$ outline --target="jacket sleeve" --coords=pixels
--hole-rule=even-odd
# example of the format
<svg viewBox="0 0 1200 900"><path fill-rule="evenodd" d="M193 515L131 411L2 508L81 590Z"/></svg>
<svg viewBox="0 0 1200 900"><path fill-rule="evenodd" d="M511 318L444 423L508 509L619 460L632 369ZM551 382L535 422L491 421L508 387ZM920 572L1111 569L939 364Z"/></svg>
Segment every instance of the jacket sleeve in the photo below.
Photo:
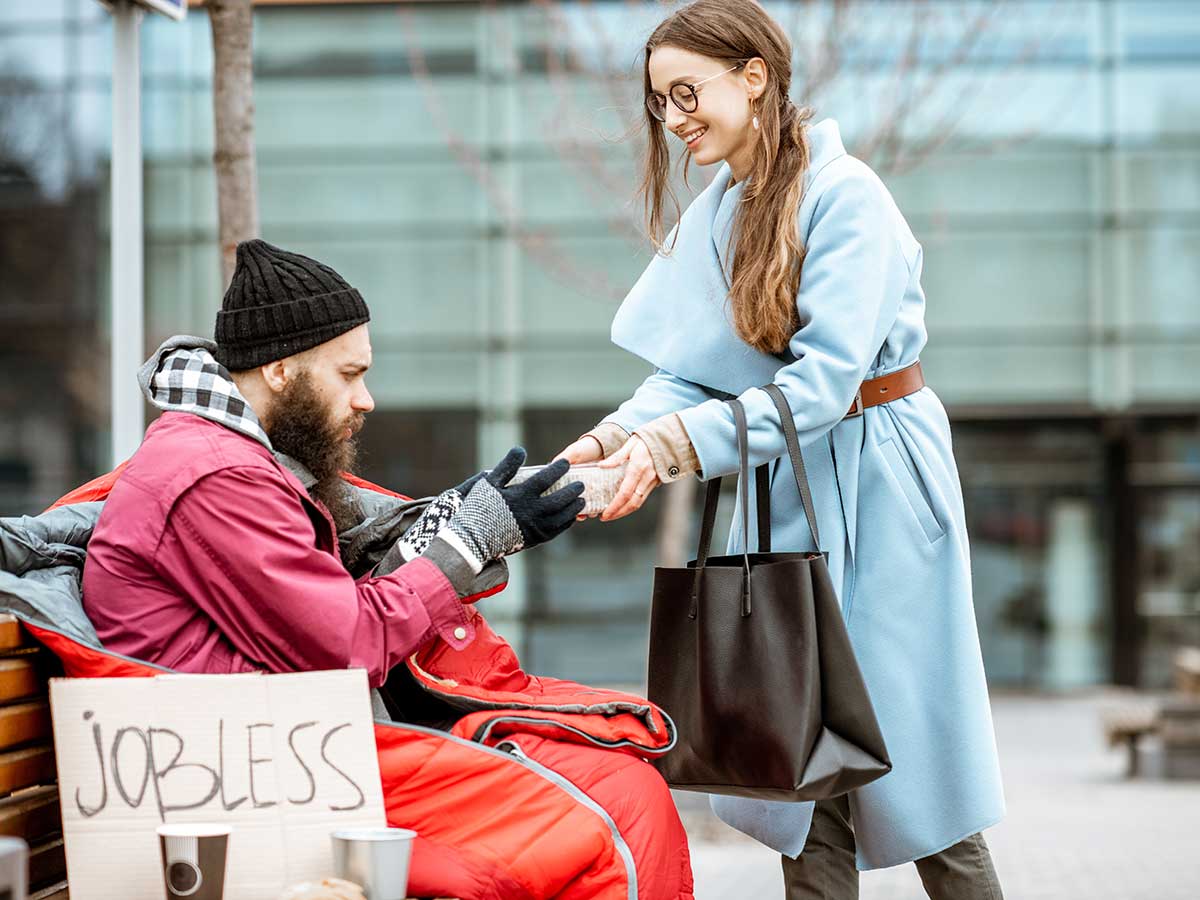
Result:
<svg viewBox="0 0 1200 900"><path fill-rule="evenodd" d="M816 441L842 420L894 323L911 275L890 196L876 176L864 167L851 169L828 187L818 201L810 227L797 302L802 325L788 345L796 361L780 369L775 378L794 415L801 446ZM738 471L736 432L731 409L720 400L710 400L678 413L694 445L704 480ZM756 466L785 454L786 448L777 410L767 393L755 387L740 396L748 418L750 466Z"/></svg>
<svg viewBox="0 0 1200 900"><path fill-rule="evenodd" d="M659 368L637 388L633 395L603 421L617 424L630 434L643 425L662 416L711 400L711 396L703 387Z"/></svg>
<svg viewBox="0 0 1200 900"><path fill-rule="evenodd" d="M474 637L473 621L446 576L428 559L415 559L383 577L354 580L333 554L317 549L314 525L285 482L269 469L250 466L222 469L198 481L175 502L154 562L163 577L208 614L238 651L275 672L362 667L372 687L384 683L389 669L439 634L457 649Z"/></svg>

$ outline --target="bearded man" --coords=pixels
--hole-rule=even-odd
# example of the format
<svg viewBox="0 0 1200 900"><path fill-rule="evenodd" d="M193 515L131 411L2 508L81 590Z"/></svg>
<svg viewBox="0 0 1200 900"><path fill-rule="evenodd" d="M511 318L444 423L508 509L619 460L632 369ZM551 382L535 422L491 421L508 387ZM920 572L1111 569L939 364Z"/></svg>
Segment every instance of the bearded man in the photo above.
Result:
<svg viewBox="0 0 1200 900"><path fill-rule="evenodd" d="M256 239L238 246L236 269L217 316L214 342L180 336L165 343L139 372L143 390L162 413L110 492L89 545L82 579L84 608L106 649L184 672L290 671L363 667L373 688L384 684L391 669L438 635L457 650L474 640L473 616L465 599L483 592L480 581L503 556L551 539L568 528L583 507L581 483L541 496L568 468L561 460L519 485L508 484L525 455L515 447L499 465L438 496L418 517L403 506L364 508L365 493L350 488L341 475L353 465L356 434L374 405L363 378L371 364L367 303L332 268Z"/></svg>

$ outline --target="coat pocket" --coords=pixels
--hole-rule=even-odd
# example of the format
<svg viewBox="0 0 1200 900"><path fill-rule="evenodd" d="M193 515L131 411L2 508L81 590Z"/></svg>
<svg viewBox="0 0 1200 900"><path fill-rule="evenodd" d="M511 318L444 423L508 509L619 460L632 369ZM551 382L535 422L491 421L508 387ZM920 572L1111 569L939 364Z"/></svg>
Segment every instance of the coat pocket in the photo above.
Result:
<svg viewBox="0 0 1200 900"><path fill-rule="evenodd" d="M880 452L905 496L909 505L930 542L937 541L945 534L945 530L934 513L927 495L920 484L915 468L893 440L889 438L879 445Z"/></svg>

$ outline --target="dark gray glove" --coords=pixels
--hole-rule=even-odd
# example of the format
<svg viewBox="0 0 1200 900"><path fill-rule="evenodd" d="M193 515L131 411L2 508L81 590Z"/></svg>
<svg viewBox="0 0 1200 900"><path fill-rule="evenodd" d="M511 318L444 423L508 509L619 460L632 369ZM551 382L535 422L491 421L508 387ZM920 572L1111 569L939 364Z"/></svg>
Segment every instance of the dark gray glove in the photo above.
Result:
<svg viewBox="0 0 1200 900"><path fill-rule="evenodd" d="M575 482L544 497L542 493L567 473L570 463L560 460L546 467L522 483L515 485L508 484L527 457L524 449L516 446L491 470L478 479L446 527L463 546L456 548L469 554L476 570L489 561L551 540L569 528L584 507L582 482Z"/></svg>
<svg viewBox="0 0 1200 900"><path fill-rule="evenodd" d="M461 497L465 498L478 481L486 475L488 471L484 470L472 475L462 483L455 487L450 489Z"/></svg>

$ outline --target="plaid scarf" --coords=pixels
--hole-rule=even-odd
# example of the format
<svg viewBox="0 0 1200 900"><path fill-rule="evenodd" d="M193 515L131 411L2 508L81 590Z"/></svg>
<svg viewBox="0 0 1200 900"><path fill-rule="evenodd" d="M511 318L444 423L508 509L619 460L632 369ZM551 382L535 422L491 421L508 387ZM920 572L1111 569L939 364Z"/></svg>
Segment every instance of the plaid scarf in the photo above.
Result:
<svg viewBox="0 0 1200 900"><path fill-rule="evenodd" d="M272 449L271 443L252 408L242 396L227 370L217 362L212 352L213 344L200 338L180 336L169 340L144 364L138 376L144 392L151 403L164 411L189 412L218 423L251 438Z"/></svg>

